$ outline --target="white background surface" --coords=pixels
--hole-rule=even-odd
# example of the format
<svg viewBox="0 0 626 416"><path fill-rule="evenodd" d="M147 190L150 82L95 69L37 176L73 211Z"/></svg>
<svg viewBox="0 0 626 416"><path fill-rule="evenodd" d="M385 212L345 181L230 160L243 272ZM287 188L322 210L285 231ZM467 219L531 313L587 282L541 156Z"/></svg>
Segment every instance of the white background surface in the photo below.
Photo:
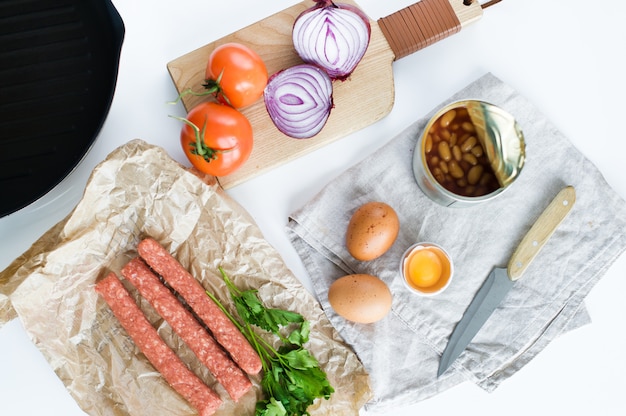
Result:
<svg viewBox="0 0 626 416"><path fill-rule="evenodd" d="M626 199L624 172L626 149L624 98L626 94L624 50L626 43L626 3L618 0L599 2L581 1L505 0L485 10L484 18L455 35L393 64L397 98L392 113L376 124L228 191L247 209L299 279L309 288L308 277L283 230L289 214L303 205L337 175L379 147L445 99L486 72L491 72L532 101L601 171L617 193ZM231 0L220 2L193 0L113 0L127 27L116 94L107 120L96 143L76 170L50 193L22 211L0 219L0 269L4 269L50 227L67 215L79 200L91 170L115 148L137 137L165 148L173 158L186 163L178 142L180 123L167 116L182 109L164 105L177 94L166 70L166 62L298 2L294 0ZM473 415L583 414L626 415L626 337L625 332L626 256L622 255L588 296L586 304L593 320L592 324L565 335L550 344L543 353L491 394L467 383L407 408L397 409L396 415L468 414ZM25 332L17 319L0 328L0 415L84 415ZM408 0L392 1L362 0L358 2L372 19L383 17L415 2Z"/></svg>

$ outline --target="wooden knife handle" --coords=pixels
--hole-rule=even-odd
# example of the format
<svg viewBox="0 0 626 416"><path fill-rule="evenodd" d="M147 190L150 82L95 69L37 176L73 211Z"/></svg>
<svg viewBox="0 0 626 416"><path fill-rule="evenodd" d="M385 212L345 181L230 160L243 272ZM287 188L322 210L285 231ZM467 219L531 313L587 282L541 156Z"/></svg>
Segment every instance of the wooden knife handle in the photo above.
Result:
<svg viewBox="0 0 626 416"><path fill-rule="evenodd" d="M513 281L519 279L544 245L548 240L573 207L576 197L575 190L572 186L568 186L560 191L539 217L524 237L518 246L510 259L507 269L509 278Z"/></svg>
<svg viewBox="0 0 626 416"><path fill-rule="evenodd" d="M378 24L395 56L395 60L409 55L459 31L466 25L482 17L482 8L478 1L473 1L466 5L464 0L423 0L378 20Z"/></svg>

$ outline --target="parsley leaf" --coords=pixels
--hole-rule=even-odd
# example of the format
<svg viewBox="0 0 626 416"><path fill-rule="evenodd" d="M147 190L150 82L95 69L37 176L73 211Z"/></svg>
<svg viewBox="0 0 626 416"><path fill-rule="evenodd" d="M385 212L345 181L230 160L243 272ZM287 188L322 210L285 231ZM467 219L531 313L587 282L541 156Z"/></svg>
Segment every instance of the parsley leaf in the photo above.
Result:
<svg viewBox="0 0 626 416"><path fill-rule="evenodd" d="M334 391L316 358L303 346L309 339L310 323L297 313L278 309L266 308L258 297L258 291L253 289L242 291L236 287L220 266L219 270L229 290L237 312L242 323L229 313L219 301L210 292L206 293L227 315L255 348L261 358L264 372L261 383L265 398L256 403L256 416L296 416L308 415L307 408L318 398L328 399ZM251 325L256 326L277 336L283 344L276 349L253 331ZM285 337L283 328L291 331Z"/></svg>

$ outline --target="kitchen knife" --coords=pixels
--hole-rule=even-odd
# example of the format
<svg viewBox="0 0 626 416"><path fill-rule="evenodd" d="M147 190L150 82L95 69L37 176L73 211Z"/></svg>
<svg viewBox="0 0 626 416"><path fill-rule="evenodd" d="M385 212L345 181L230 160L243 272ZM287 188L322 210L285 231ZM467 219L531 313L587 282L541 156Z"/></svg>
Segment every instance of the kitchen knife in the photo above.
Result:
<svg viewBox="0 0 626 416"><path fill-rule="evenodd" d="M440 360L438 376L444 373L449 367L464 350L513 286L515 281L519 279L547 241L570 211L576 199L575 191L572 186L568 186L560 191L535 222L518 246L510 259L506 269L497 267L493 269L477 293L451 335Z"/></svg>

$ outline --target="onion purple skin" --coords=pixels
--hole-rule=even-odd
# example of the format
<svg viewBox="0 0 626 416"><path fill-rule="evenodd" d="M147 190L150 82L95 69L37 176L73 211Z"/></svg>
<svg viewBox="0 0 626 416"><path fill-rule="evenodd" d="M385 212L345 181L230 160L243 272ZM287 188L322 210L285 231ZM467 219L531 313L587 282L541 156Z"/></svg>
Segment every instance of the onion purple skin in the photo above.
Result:
<svg viewBox="0 0 626 416"><path fill-rule="evenodd" d="M314 65L304 63L281 70L270 77L264 92L264 100L267 111L271 119L279 131L288 136L297 139L306 139L317 135L325 125L332 109L334 106L332 80L324 70Z"/></svg>
<svg viewBox="0 0 626 416"><path fill-rule="evenodd" d="M348 78L360 62L368 48L371 36L371 27L368 17L357 7L350 4L336 3L330 0L315 0L316 4L310 8L302 12L295 20L292 32L292 40L297 53L304 62L314 64L323 68L333 80L344 80Z"/></svg>

